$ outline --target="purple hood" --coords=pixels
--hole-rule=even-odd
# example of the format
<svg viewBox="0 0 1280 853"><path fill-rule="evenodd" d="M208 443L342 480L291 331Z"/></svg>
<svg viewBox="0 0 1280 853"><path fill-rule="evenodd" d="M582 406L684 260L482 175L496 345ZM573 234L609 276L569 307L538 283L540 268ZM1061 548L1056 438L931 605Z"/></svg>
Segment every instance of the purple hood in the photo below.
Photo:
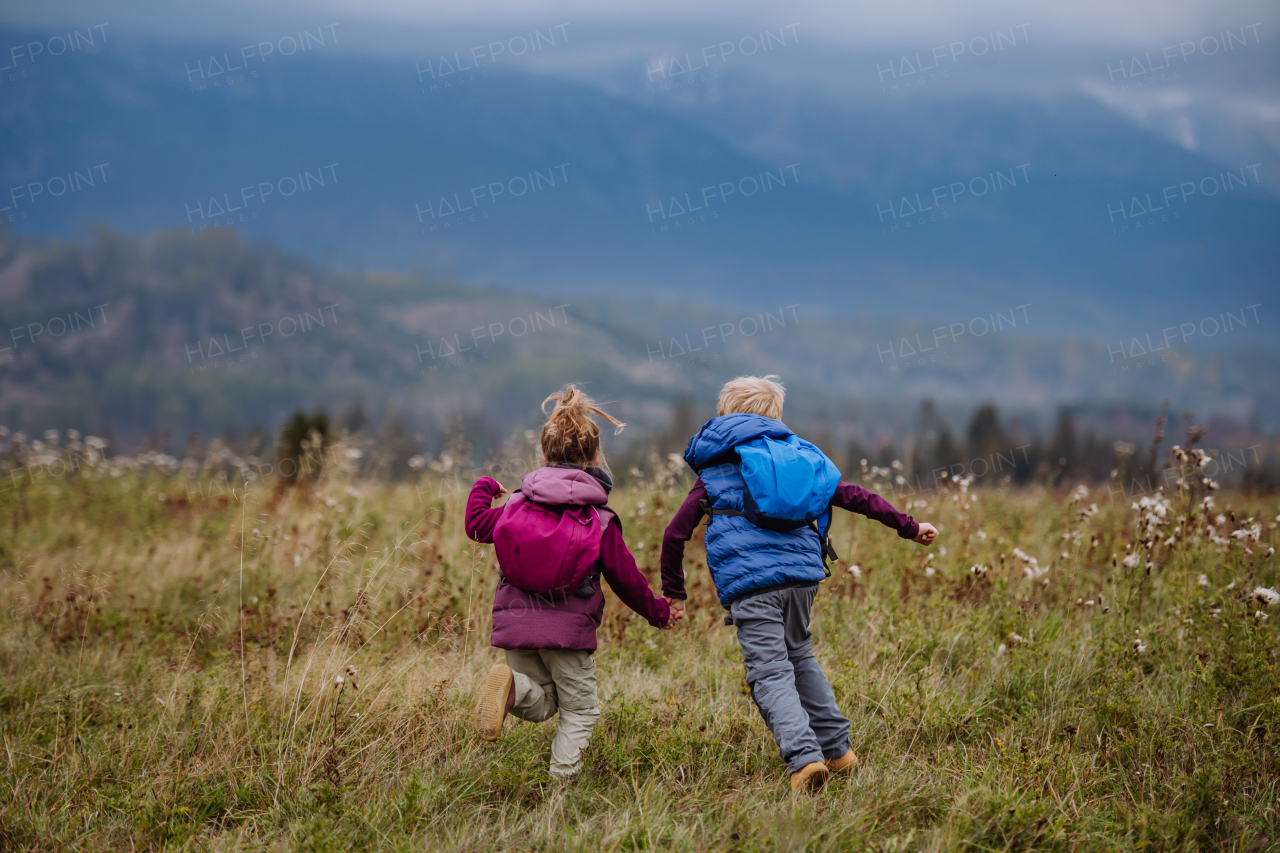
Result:
<svg viewBox="0 0 1280 853"><path fill-rule="evenodd" d="M525 474L522 479L520 491L530 499L538 503L554 505L588 505L601 506L607 503L608 493L602 483L595 476L579 468L542 467Z"/></svg>

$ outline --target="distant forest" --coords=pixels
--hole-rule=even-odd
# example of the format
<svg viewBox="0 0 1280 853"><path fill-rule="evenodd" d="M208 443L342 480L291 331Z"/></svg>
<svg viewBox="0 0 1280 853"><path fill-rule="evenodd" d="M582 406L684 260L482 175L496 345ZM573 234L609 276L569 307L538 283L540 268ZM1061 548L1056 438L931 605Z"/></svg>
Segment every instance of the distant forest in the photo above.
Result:
<svg viewBox="0 0 1280 853"><path fill-rule="evenodd" d="M315 427L326 442L346 440L367 450L359 462L367 476L402 479L447 456L455 472L530 453L525 439L544 396L567 381L581 382L632 426L609 447L616 472L665 464L708 417L720 382L742 373L780 373L788 384L787 421L825 449L847 475L857 477L862 465L888 470L896 494L930 490L942 475L973 478L980 485L1090 482L1123 484L1127 491L1156 488L1170 447L1207 428L1198 445L1216 454L1209 474L1224 485L1271 489L1279 483L1274 440L1260 426L1258 399L1272 406L1275 353L1252 352L1247 363L1219 354L1186 353L1176 385L1161 386L1140 375L1117 385L1104 345L1007 337L956 349L954 360L935 372L886 377L876 349L903 329L888 323L855 324L763 307L786 321L768 333L705 345L699 355L673 359L666 341L696 341L698 329L725 329L726 308L530 296L417 274L329 272L223 229L197 234L179 230L135 238L100 228L89 245L21 240L0 229L0 422L11 437L45 441L45 430L75 430L107 439L109 454L147 447L178 457L205 458L214 438L229 454L270 462L296 454L300 437ZM1180 409L1214 388L1236 401L1252 394L1252 416L1201 418ZM1060 387L1078 402L1047 408L1042 404L1044 387ZM1177 402L1151 398L1153 387L1177 397Z"/></svg>
<svg viewBox="0 0 1280 853"><path fill-rule="evenodd" d="M1087 431L1082 435L1069 409L1060 409L1051 434L1025 433L1015 418L1004 422L995 403L976 405L963 433L957 436L939 416L932 401L921 402L916 429L900 439L867 446L856 440L842 443L820 433L808 435L829 454L847 478L855 478L869 466L893 472L881 477L891 483L898 498L933 491L943 479L970 478L979 486L1095 484L1108 483L1129 495L1171 488L1178 468L1168 457L1172 446L1197 444L1215 460L1196 475L1230 487L1269 491L1280 487L1276 439L1260 437L1250 445L1221 448L1204 444L1205 431L1188 412L1177 418L1167 413L1156 416L1148 443L1140 445ZM649 470L674 454L682 455L688 440L703 423L688 398L681 398L674 407L672 427L622 454L614 468ZM408 471L408 455L415 447L404 427L394 420L384 423L375 445L400 447L391 471ZM364 413L358 408L346 412L335 421L348 427L364 421ZM444 439L447 446L465 446L465 424L459 422L457 437ZM454 464L481 466L488 460L469 455Z"/></svg>

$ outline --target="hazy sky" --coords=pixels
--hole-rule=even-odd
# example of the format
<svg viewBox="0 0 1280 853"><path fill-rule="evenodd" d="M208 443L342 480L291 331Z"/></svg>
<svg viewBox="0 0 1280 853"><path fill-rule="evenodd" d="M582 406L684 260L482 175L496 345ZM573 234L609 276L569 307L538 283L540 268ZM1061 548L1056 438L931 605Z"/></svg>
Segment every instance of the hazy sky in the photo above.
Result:
<svg viewBox="0 0 1280 853"><path fill-rule="evenodd" d="M1104 46L1138 46L1209 35L1223 28L1261 22L1272 40L1280 14L1280 4L1272 0L972 0L883 0L877 3L812 0L782 4L757 2L690 2L686 0L492 0L482 2L402 0L222 0L215 2L174 2L170 0L116 0L3 0L0 4L0 21L15 26L77 26L88 20L108 19L117 30L139 36L174 36L195 41L231 35L255 36L263 26L328 16L352 25L377 29L390 25L418 27L528 23L567 22L584 26L636 24L698 27L727 21L773 25L783 18L817 28L829 39L846 43L925 40L954 37L970 28L1005 27L1032 20L1046 40Z"/></svg>

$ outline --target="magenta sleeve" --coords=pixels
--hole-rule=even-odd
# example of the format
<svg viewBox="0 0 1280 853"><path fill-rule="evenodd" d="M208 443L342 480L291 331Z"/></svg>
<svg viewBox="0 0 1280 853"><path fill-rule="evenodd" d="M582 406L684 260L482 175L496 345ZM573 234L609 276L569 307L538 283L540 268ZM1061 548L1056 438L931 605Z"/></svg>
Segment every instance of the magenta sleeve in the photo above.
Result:
<svg viewBox="0 0 1280 853"><path fill-rule="evenodd" d="M704 516L701 503L707 494L703 483L698 479L664 532L660 560L663 592L666 597L683 600L687 597L684 584L683 559L685 543L690 539Z"/></svg>
<svg viewBox="0 0 1280 853"><path fill-rule="evenodd" d="M503 511L505 504L497 507L491 507L492 500L502 492L502 486L491 477L483 477L474 484L468 497L464 519L464 528L467 536L475 541L488 544L492 543L494 528Z"/></svg>
<svg viewBox="0 0 1280 853"><path fill-rule="evenodd" d="M644 618L654 627L660 627L666 623L670 614L668 602L654 596L649 587L648 581L638 568L634 559L626 546L620 525L615 517L606 528L601 541L601 556L602 574L615 594L631 609Z"/></svg>
<svg viewBox="0 0 1280 853"><path fill-rule="evenodd" d="M841 482L831 501L831 505L869 517L897 531L899 537L906 539L913 539L919 534L919 525L913 518L898 511L887 501L879 495L854 484Z"/></svg>

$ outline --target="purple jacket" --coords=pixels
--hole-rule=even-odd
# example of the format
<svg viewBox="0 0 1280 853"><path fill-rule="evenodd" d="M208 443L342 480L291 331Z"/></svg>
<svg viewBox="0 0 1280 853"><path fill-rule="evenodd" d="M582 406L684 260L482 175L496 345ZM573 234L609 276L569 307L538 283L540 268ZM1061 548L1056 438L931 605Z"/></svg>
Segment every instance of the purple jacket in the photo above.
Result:
<svg viewBox="0 0 1280 853"><path fill-rule="evenodd" d="M684 502L664 531L660 562L663 592L667 598L682 600L686 598L683 567L684 545L691 537L704 515L700 502L708 496L702 481L697 479ZM896 530L900 538L914 539L919 534L919 525L913 518L898 511L879 495L854 484L841 482L829 505L864 515Z"/></svg>
<svg viewBox="0 0 1280 853"><path fill-rule="evenodd" d="M562 649L594 651L597 647L596 630L601 622L604 606L603 590L597 580L593 596L536 596L525 593L502 578L494 596L492 646L505 649ZM656 628L666 623L670 613L667 601L654 597L644 576L639 570L624 541L620 525L612 512L602 512L606 523L595 568L619 598ZM609 495L601 481L582 470L570 468L542 467L523 476L520 492L537 503L604 506ZM506 506L489 506L503 488L493 478L485 477L475 483L468 498L465 519L466 535L479 543L493 543L493 531Z"/></svg>

